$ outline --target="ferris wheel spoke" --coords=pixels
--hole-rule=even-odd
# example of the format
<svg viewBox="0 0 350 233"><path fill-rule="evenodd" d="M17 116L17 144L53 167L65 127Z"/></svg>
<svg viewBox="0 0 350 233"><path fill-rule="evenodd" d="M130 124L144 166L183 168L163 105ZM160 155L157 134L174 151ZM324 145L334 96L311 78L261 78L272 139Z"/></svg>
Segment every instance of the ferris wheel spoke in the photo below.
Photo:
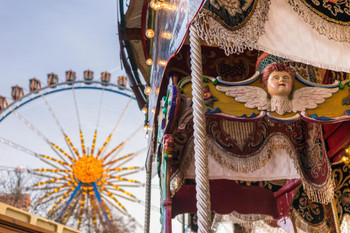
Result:
<svg viewBox="0 0 350 233"><path fill-rule="evenodd" d="M120 152L124 146L125 146L130 142L132 138L136 136L139 131L143 128L141 127L140 127L130 135L125 141L120 144L121 146L116 149L118 149L115 153L115 150L112 150L108 155L104 157L104 160L107 161L107 158L110 157L109 160L114 160ZM137 152L135 153L140 153L142 151L146 149L144 148ZM113 152L114 154L111 158L110 155L112 155Z"/></svg>
<svg viewBox="0 0 350 233"><path fill-rule="evenodd" d="M77 229L80 230L82 220L84 212L84 209L87 207L85 199L87 194L85 190L83 190L82 197L80 203L79 211L78 220L78 225Z"/></svg>
<svg viewBox="0 0 350 233"><path fill-rule="evenodd" d="M144 148L136 152L128 154L119 158L112 160L108 162L103 165L105 168L105 166L110 167L111 165L123 160L124 160L126 161L122 161L124 162L117 165L119 167L126 163L130 161L140 154L146 149ZM112 157L114 158L117 156L115 155ZM125 160L126 159L128 160Z"/></svg>
<svg viewBox="0 0 350 233"><path fill-rule="evenodd" d="M133 137L137 135L137 134L142 128L143 127L139 127L136 131L131 134L126 140L118 145L110 152L105 156L103 157L104 161L107 161L110 156L114 153L116 153L110 158L113 159L119 154L119 153L122 149ZM132 155L129 154L129 156L128 155L125 157L120 158L117 160L115 161L119 161Z"/></svg>
<svg viewBox="0 0 350 233"><path fill-rule="evenodd" d="M145 169L142 167L137 170L121 174L119 175L122 176L127 176L138 173L139 171L143 171ZM112 172L109 174L114 175L120 173L118 172Z"/></svg>
<svg viewBox="0 0 350 233"><path fill-rule="evenodd" d="M73 158L67 153L57 145L53 143L51 143L52 146L68 158L71 162L75 162L75 159Z"/></svg>
<svg viewBox="0 0 350 233"><path fill-rule="evenodd" d="M78 193L81 187L82 183L80 181L76 187L75 187L73 192L70 198L63 209L63 210L59 216L56 220L56 221L61 222L62 222L62 216L64 220L64 215L65 215L69 207L72 203L75 197Z"/></svg>
<svg viewBox="0 0 350 233"><path fill-rule="evenodd" d="M38 153L35 152L29 149L19 145L4 138L0 137L0 142L11 147L23 152L24 152L32 156L37 157L38 157Z"/></svg>
<svg viewBox="0 0 350 233"><path fill-rule="evenodd" d="M63 167L69 166L69 164L63 161L58 160L48 156L37 153L25 147L19 145L4 138L0 137L0 142L13 148L26 153L27 154L35 157L40 159L42 161L58 169L60 168L48 162L47 160L50 160L58 163Z"/></svg>
<svg viewBox="0 0 350 233"><path fill-rule="evenodd" d="M142 230L143 230L143 226L139 221L129 214L127 214L128 217L134 221L137 227L138 227Z"/></svg>
<svg viewBox="0 0 350 233"><path fill-rule="evenodd" d="M50 199L40 202L40 205L49 203L54 202L53 206L52 207L49 212L49 213L53 211L54 209L59 208L59 204L64 200L67 198L72 191L71 189L67 189L67 191L62 193L57 193L57 194L53 196L52 195ZM59 201L56 201L57 200Z"/></svg>
<svg viewBox="0 0 350 233"><path fill-rule="evenodd" d="M78 202L79 198L78 197L80 196L81 192L76 196L78 196L75 200L74 198L71 204L70 204L65 212L64 216L63 217L62 223L65 224L68 222L69 218L73 215L75 211L73 210L76 210L76 206L78 205L79 201Z"/></svg>
<svg viewBox="0 0 350 233"><path fill-rule="evenodd" d="M115 152L117 151L118 152L122 149L125 143L126 142L123 142L118 145L110 152L105 156L104 156L103 160L106 161L108 158L110 156Z"/></svg>
<svg viewBox="0 0 350 233"><path fill-rule="evenodd" d="M61 173L68 173L72 172L72 171L68 169L62 170L64 169L52 169L41 168L37 169L29 169L30 172L43 172L56 173L54 174Z"/></svg>
<svg viewBox="0 0 350 233"><path fill-rule="evenodd" d="M104 218L108 221L110 221L110 217L108 215L109 209L108 211L106 210L104 205L103 204L102 198L99 191L97 186L96 183L92 183L92 187L93 187L96 198L98 201L99 207L100 205L100 210L102 211ZM101 188L103 188L102 185Z"/></svg>
<svg viewBox="0 0 350 233"><path fill-rule="evenodd" d="M97 159L107 148L112 137L118 128L120 124L120 123L124 116L131 103L133 99L133 95L132 95L127 103L118 119L118 120L112 131L109 135L105 141L103 145L98 152L96 156Z"/></svg>
<svg viewBox="0 0 350 233"><path fill-rule="evenodd" d="M126 212L122 209L118 206L120 205L115 204L115 201L105 193L103 191L101 194L104 198L105 202L109 204L111 206L116 210L124 215L127 215L127 212Z"/></svg>
<svg viewBox="0 0 350 233"><path fill-rule="evenodd" d="M84 139L84 136L82 131L80 128L80 137L82 149L83 156L86 156L87 155L86 150Z"/></svg>
<svg viewBox="0 0 350 233"><path fill-rule="evenodd" d="M102 175L109 179L114 179L127 182L134 183L140 183L139 181L131 179L124 178L120 176L104 175Z"/></svg>
<svg viewBox="0 0 350 233"><path fill-rule="evenodd" d="M105 186L101 186L102 191L117 204L124 212L121 212L125 214L126 212L127 214L127 210L126 209L119 200L115 198L111 192L108 189L107 190Z"/></svg>
<svg viewBox="0 0 350 233"><path fill-rule="evenodd" d="M46 155L38 154L37 156L40 160L49 165L57 169L61 169L59 167L49 162L49 161L53 161L53 162L57 163L63 167L64 167L64 169L68 167L71 167L71 165L66 162L56 159Z"/></svg>
<svg viewBox="0 0 350 233"><path fill-rule="evenodd" d="M112 191L110 192L114 195L112 196L116 196L122 199L127 200L131 202L136 203L138 200L136 197L134 198L127 197L120 194L114 191Z"/></svg>
<svg viewBox="0 0 350 233"><path fill-rule="evenodd" d="M35 187L30 187L25 190L32 191L41 191L53 189L57 187L56 185L54 186L39 187L37 187L33 188Z"/></svg>
<svg viewBox="0 0 350 233"><path fill-rule="evenodd" d="M78 159L80 156L78 150L76 149L71 140L66 134L64 134L65 140L68 145L68 148L70 148L70 150L73 155L75 154L77 157Z"/></svg>
<svg viewBox="0 0 350 233"><path fill-rule="evenodd" d="M90 203L90 207L92 218L93 225L95 230L96 233L97 231L97 222L96 220L97 206L95 202L96 202L95 197L93 194L93 191L92 190L88 192Z"/></svg>
<svg viewBox="0 0 350 233"><path fill-rule="evenodd" d="M76 150L75 150L72 151L70 147L71 142L69 138L64 131L63 128L58 120L57 116L56 115L48 102L41 90L40 89L39 93L50 113L56 124L60 130L62 134L64 137L69 149L70 149L72 154L73 154L73 151L74 151L79 158L79 155Z"/></svg>
<svg viewBox="0 0 350 233"><path fill-rule="evenodd" d="M136 188L143 187L146 185L143 183L140 183L132 185L128 184L118 184L119 187L132 188ZM120 182L119 180L118 182Z"/></svg>
<svg viewBox="0 0 350 233"><path fill-rule="evenodd" d="M63 188L65 191L65 188L69 186L69 183L67 182L63 185L59 186L56 188L54 188L54 190L45 194L40 198L36 201L38 202L42 202L45 199L56 193L60 192Z"/></svg>
<svg viewBox="0 0 350 233"><path fill-rule="evenodd" d="M78 124L80 131L81 129L81 124L79 112L78 107L77 100L76 98L74 86L72 87L73 99L75 108Z"/></svg>
<svg viewBox="0 0 350 233"><path fill-rule="evenodd" d="M115 167L110 169L106 169L104 170L108 172L115 171L119 172L122 171L131 170L135 170L139 171L142 169L139 167L133 166L135 167Z"/></svg>
<svg viewBox="0 0 350 233"><path fill-rule="evenodd" d="M53 183L60 180L64 180L69 178L71 176L63 176L65 177L60 177L54 178L50 180L36 183L36 184L33 185L35 186L41 186L41 185Z"/></svg>
<svg viewBox="0 0 350 233"><path fill-rule="evenodd" d="M97 128L94 133L92 145L90 155L94 156L92 155L94 155L95 146L96 146L97 132Z"/></svg>
<svg viewBox="0 0 350 233"><path fill-rule="evenodd" d="M108 185L113 187L114 189L123 193L131 197L136 198L134 195L129 192L125 191L124 189L120 188L120 186L114 184L102 178L101 180L103 180L103 182L104 182Z"/></svg>
<svg viewBox="0 0 350 233"><path fill-rule="evenodd" d="M141 153L137 152L136 151L135 156L132 156L126 159L117 165L117 166L121 167L119 166L122 166L127 163L134 159L134 158Z"/></svg>
<svg viewBox="0 0 350 233"><path fill-rule="evenodd" d="M36 134L44 141L48 143L49 143L49 139L45 136L34 126L20 114L16 110L11 107L10 106L10 111L23 123Z"/></svg>
<svg viewBox="0 0 350 233"><path fill-rule="evenodd" d="M32 171L31 174L35 175L35 176L48 178L53 179L58 178L58 176L56 176L60 174L58 174L50 175L36 172Z"/></svg>
<svg viewBox="0 0 350 233"><path fill-rule="evenodd" d="M72 89L74 103L77 119L79 128L80 138L82 148L82 152L85 157L86 155L86 149L84 140L84 136L82 131L80 117L77 101L76 95L75 92L74 85Z"/></svg>
<svg viewBox="0 0 350 233"><path fill-rule="evenodd" d="M140 199L139 199L135 197L134 199L126 197L123 196L119 194L112 191L112 194L119 197L130 201L134 203L136 203L142 206L146 205L145 204L145 202ZM154 211L158 212L159 211L159 207L158 209L157 207L152 205L153 206L151 206Z"/></svg>
<svg viewBox="0 0 350 233"><path fill-rule="evenodd" d="M22 122L37 135L50 146L51 149L56 153L52 146L53 143L42 133L32 124L27 120L24 117L11 107L10 106L10 111L14 113L17 118ZM64 160L60 155L59 155L62 160Z"/></svg>
<svg viewBox="0 0 350 233"><path fill-rule="evenodd" d="M96 127L93 138L93 140L90 154L91 154L93 157L95 148L97 136L97 130L99 127L100 118L102 110L102 106L104 94L104 90L103 88L101 95L100 100L98 113Z"/></svg>
<svg viewBox="0 0 350 233"><path fill-rule="evenodd" d="M136 153L130 153L122 157L108 162L102 165L105 167L106 165L108 168L108 165L114 164L119 161L124 159L129 158L133 156L135 156L138 154Z"/></svg>

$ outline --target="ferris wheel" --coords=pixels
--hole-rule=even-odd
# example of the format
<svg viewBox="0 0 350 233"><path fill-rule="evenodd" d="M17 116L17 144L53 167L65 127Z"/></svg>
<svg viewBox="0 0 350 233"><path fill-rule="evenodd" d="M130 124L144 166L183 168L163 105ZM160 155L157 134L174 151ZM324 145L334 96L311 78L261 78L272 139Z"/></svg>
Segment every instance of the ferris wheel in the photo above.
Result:
<svg viewBox="0 0 350 233"><path fill-rule="evenodd" d="M78 80L74 71L66 71L65 81L60 82L57 75L53 73L47 75L47 86L42 87L40 80L34 78L29 80L29 94L24 94L23 88L16 86L12 87L11 97L13 101L9 104L6 97L0 96L0 147L1 155L0 164L4 166L24 166L30 173L40 177L39 181L31 184L30 192L40 192L39 197L31 203L37 206L45 217L78 229L83 229L91 228L98 232L105 227L112 229L115 224L115 214L124 216L132 220L138 227L138 216L134 216L136 205L143 205L141 188L143 185L140 173L143 169L143 157L146 144L142 130L142 116L137 109L132 92L126 87L126 76L119 76L116 83L111 82L111 74L106 72L101 73L100 81L94 80L94 73L89 70L84 71L82 80Z"/></svg>

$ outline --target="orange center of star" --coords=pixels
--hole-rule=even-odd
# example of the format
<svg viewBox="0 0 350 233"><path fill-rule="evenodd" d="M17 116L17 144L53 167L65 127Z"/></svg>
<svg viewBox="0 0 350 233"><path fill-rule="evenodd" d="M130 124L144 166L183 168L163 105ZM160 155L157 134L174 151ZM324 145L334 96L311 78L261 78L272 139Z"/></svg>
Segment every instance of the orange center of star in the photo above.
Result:
<svg viewBox="0 0 350 233"><path fill-rule="evenodd" d="M95 158L96 157L90 156L83 156L77 160L73 166L73 173L76 178L80 181L84 183L90 183L95 181L99 179L102 175L103 170L102 161Z"/></svg>

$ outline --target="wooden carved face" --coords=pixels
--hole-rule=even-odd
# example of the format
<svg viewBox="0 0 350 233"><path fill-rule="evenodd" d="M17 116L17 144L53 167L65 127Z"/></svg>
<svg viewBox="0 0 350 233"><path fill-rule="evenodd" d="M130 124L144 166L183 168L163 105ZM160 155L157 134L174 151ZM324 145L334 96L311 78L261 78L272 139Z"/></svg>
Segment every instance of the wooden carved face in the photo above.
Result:
<svg viewBox="0 0 350 233"><path fill-rule="evenodd" d="M274 96L288 97L290 94L292 90L293 86L293 82L292 78L288 72L286 71L273 71L269 76L267 84L267 90L271 97Z"/></svg>

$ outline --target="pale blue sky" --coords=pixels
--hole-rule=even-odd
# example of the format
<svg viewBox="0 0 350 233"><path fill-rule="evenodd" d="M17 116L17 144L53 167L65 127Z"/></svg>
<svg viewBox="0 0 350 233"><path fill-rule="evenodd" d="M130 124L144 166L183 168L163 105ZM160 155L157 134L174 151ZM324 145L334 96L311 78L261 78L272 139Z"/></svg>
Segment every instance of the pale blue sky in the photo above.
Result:
<svg viewBox="0 0 350 233"><path fill-rule="evenodd" d="M78 77L81 77L83 69L92 69L98 79L101 71L112 71L120 68L119 51L119 46L117 34L116 0L105 0L101 1L91 0L0 0L0 94L10 96L10 87L16 84L28 88L28 80L34 76L46 83L47 74L53 72L58 74L60 79L64 79L64 71L71 69L77 72Z"/></svg>

